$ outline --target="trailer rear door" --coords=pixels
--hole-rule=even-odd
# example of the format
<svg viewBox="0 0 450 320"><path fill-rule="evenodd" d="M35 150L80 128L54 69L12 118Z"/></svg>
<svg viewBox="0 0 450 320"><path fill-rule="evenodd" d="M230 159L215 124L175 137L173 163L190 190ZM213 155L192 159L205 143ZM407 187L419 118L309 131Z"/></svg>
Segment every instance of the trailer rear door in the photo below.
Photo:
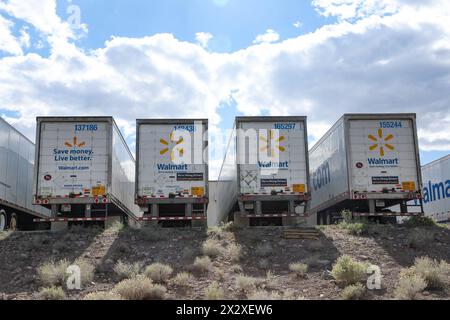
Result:
<svg viewBox="0 0 450 320"><path fill-rule="evenodd" d="M410 118L394 120L349 120L350 164L349 162L352 190L360 192L382 192L391 191L394 189L398 192L414 192L420 190L418 175L418 163L415 136L413 122Z"/></svg>

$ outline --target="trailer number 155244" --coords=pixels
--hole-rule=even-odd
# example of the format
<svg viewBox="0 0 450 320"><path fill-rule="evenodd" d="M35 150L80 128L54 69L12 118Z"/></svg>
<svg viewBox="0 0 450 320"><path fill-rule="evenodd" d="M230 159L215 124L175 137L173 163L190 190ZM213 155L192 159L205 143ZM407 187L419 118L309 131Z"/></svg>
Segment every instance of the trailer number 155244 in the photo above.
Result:
<svg viewBox="0 0 450 320"><path fill-rule="evenodd" d="M384 121L380 122L380 127L384 129L385 128L402 128L403 126L401 121Z"/></svg>

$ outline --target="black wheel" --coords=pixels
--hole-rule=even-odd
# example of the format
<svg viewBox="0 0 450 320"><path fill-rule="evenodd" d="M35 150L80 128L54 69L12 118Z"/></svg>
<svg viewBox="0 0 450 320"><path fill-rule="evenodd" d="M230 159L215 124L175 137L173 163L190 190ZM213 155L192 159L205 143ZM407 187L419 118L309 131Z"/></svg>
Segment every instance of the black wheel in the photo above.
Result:
<svg viewBox="0 0 450 320"><path fill-rule="evenodd" d="M0 213L0 231L2 231L6 230L7 222L6 212L3 210L1 210Z"/></svg>
<svg viewBox="0 0 450 320"><path fill-rule="evenodd" d="M13 231L17 231L18 229L18 217L14 212L11 216L9 224L9 230Z"/></svg>

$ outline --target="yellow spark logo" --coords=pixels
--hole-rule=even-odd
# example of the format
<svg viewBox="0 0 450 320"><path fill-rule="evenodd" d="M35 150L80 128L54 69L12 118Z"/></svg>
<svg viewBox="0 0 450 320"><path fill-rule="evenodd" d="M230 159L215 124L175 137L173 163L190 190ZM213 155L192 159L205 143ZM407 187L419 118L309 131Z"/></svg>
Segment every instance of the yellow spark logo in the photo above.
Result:
<svg viewBox="0 0 450 320"><path fill-rule="evenodd" d="M80 148L86 146L86 142L83 141L83 142L78 143L78 140L76 136L75 138L74 136L72 144L71 142L67 142L66 140L65 145L70 148L78 147Z"/></svg>
<svg viewBox="0 0 450 320"><path fill-rule="evenodd" d="M172 131L169 138L169 142L164 139L160 138L160 143L165 147L160 151L160 155L164 155L168 153L170 150L170 146L174 144L175 144L171 152L171 161L174 161L175 159L176 154L178 153L181 158L184 154L184 148L180 147L181 143L182 145L185 139L181 138L179 140L175 140L175 136L173 132Z"/></svg>
<svg viewBox="0 0 450 320"><path fill-rule="evenodd" d="M269 140L264 136L260 136L260 141L262 141L262 146L260 149L261 152L266 152L270 150L270 156L275 158L276 150L283 152L287 151L285 147L281 146L281 142L282 142L286 139L283 135L277 139L275 139L275 134L274 130L270 130L269 133Z"/></svg>
<svg viewBox="0 0 450 320"><path fill-rule="evenodd" d="M387 149L391 151L394 151L394 146L388 143L390 141L395 137L391 134L387 135L389 136L384 137L383 129L378 129L378 137L371 135L368 136L369 140L375 142L374 144L369 147L370 151L375 151L373 150L379 149L381 158L382 157L384 157Z"/></svg>

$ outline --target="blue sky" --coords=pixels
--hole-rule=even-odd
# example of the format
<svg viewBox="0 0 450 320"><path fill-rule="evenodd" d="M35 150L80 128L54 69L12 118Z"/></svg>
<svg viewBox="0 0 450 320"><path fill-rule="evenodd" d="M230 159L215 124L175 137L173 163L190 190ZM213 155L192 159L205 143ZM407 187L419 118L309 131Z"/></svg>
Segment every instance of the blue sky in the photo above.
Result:
<svg viewBox="0 0 450 320"><path fill-rule="evenodd" d="M283 0L282 5L276 0L128 0L77 0L70 3L80 6L82 14L82 22L89 26L89 36L82 40L80 44L84 48L89 49L101 47L111 36L140 37L161 33L172 33L177 39L194 42L196 32L208 32L216 36L210 45L211 51L224 52L232 52L250 46L257 35L264 33L269 28L276 30L280 35L282 39L292 38L301 34L314 31L325 23L336 20L332 18L324 18L317 13L308 1L290 0ZM58 12L61 17L67 16L68 0L58 0ZM297 22L301 22L303 27L297 28L293 25Z"/></svg>
<svg viewBox="0 0 450 320"><path fill-rule="evenodd" d="M138 118L159 117L209 117L212 126L224 130L230 128L236 115L308 115L311 144L323 135L343 113L366 112L416 112L418 116L422 163L425 164L450 153L450 96L448 92L450 73L450 32L450 4L447 0L421 1L388 0L109 0L0 0L0 113L32 139L34 135L35 116L40 115L114 115L130 144L134 145L134 120ZM87 32L68 22L73 12L67 12L71 6L77 6L81 14L81 24L87 25ZM199 31L211 35L203 45L198 40Z"/></svg>
<svg viewBox="0 0 450 320"><path fill-rule="evenodd" d="M324 25L337 22L335 17L324 17L316 12L309 1L289 0L282 0L282 6L279 0L169 0L162 1L156 0L78 0L74 1L58 0L58 14L62 17L68 16L67 5L76 4L81 8L82 22L89 26L89 35L79 40L79 46L87 50L99 48L112 36L129 37L142 37L160 33L171 33L178 39L184 41L195 42L195 33L200 32L208 32L215 36L209 44L209 50L216 52L225 52L229 53L249 47L258 35L263 33L268 29L276 30L281 40L296 37L300 35L312 32ZM225 129L230 127L235 116L243 114L237 111L234 104L218 109L222 119L221 128ZM422 152L421 157L424 164L428 163L448 154L448 151ZM300 25L294 26L298 21Z"/></svg>

